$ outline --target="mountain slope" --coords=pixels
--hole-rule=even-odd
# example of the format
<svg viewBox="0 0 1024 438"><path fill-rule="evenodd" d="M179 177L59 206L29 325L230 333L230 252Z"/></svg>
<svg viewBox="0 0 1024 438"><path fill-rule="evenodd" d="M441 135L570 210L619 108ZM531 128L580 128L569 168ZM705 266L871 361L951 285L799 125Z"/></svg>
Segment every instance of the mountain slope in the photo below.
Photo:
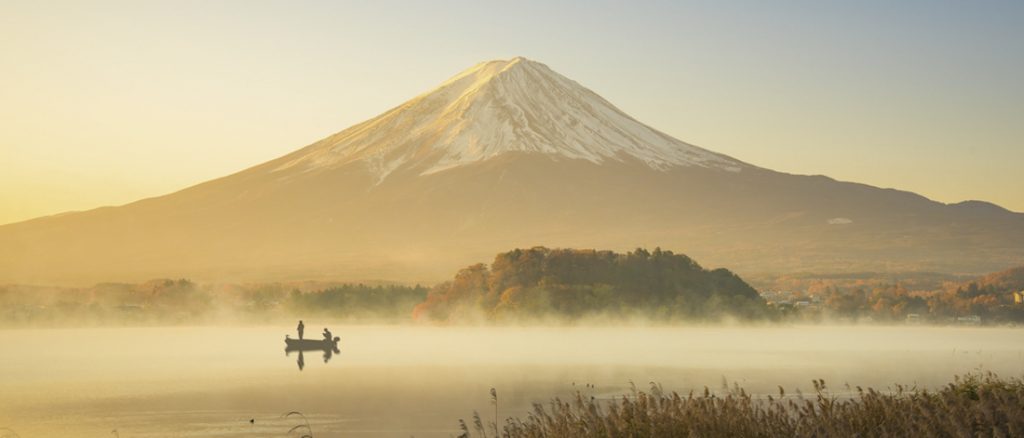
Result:
<svg viewBox="0 0 1024 438"><path fill-rule="evenodd" d="M507 247L598 247L619 250L658 245L691 255L713 266L730 266L741 273L788 270L934 270L981 273L1024 261L1024 216L978 202L944 205L910 193L810 176L789 175L761 168L676 140L632 119L589 90L535 62L518 58L479 64L438 87L387 112L278 159L175 193L124 205L0 226L0 282L82 282L176 276L220 280L311 278L434 280L446 277L453 269L483 260Z"/></svg>

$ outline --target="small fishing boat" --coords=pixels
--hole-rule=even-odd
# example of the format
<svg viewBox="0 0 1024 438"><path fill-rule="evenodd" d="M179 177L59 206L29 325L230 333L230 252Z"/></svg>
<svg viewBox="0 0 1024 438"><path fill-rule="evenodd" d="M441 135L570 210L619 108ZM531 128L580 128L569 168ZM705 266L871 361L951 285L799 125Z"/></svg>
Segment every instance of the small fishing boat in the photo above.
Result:
<svg viewBox="0 0 1024 438"><path fill-rule="evenodd" d="M338 344L340 340L340 337L335 337L332 339L321 339L317 340L311 339L292 339L286 335L285 341L286 345L286 350L292 351L301 350L338 350Z"/></svg>

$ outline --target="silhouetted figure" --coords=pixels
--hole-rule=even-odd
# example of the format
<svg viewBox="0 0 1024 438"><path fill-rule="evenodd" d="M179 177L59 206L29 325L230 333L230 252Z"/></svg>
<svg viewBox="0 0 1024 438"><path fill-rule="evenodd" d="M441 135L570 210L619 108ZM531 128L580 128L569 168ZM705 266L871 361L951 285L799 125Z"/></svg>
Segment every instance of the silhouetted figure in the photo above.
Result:
<svg viewBox="0 0 1024 438"><path fill-rule="evenodd" d="M298 337L300 340L303 339L304 328L304 324L302 320L300 320L297 327Z"/></svg>
<svg viewBox="0 0 1024 438"><path fill-rule="evenodd" d="M300 371L304 369L305 365L304 351L323 351L323 362L327 363L333 355L341 353L338 345L340 338L334 336L328 328L323 328L323 340L309 339L291 339L289 334L285 334L285 353L287 357L293 351L298 351L299 355L297 362ZM302 321L300 321L299 329L303 327Z"/></svg>

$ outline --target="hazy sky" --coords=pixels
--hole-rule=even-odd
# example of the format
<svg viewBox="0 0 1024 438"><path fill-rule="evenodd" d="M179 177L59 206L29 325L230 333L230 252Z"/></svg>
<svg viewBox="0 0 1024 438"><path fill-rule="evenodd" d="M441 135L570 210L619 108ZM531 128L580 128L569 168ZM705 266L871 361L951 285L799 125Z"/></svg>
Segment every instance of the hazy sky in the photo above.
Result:
<svg viewBox="0 0 1024 438"><path fill-rule="evenodd" d="M450 76L481 61L521 55L542 62L597 92L637 119L681 139L768 168L910 190L946 203L979 198L1024 212L1024 1L856 1L556 2L552 1L282 2L226 1L22 2L0 1L0 224L42 215L123 203L176 190L272 159L375 115L439 84Z"/></svg>

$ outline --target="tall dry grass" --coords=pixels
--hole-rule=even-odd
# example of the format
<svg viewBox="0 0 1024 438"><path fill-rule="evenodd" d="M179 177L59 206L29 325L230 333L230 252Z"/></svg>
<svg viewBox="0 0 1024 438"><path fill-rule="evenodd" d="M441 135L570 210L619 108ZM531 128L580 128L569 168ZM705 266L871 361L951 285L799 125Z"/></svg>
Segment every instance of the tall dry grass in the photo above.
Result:
<svg viewBox="0 0 1024 438"><path fill-rule="evenodd" d="M298 438L313 438L312 429L308 420L302 412L295 411L291 411L281 416L284 418L288 418L296 416L302 419L302 423L293 427L289 430L287 435L291 436L296 433L300 434Z"/></svg>
<svg viewBox="0 0 1024 438"><path fill-rule="evenodd" d="M1020 379L1003 379L989 373L955 378L954 382L936 391L920 390L897 385L889 392L856 387L852 395L840 397L831 394L822 380L814 381L815 393L812 397L787 396L781 386L778 396L755 397L737 386L721 397L705 389L703 393L682 395L674 392L666 393L660 386L653 384L648 392L634 390L632 394L609 401L601 401L578 394L571 400L554 399L547 407L537 403L527 417L507 419L500 436L513 438L594 437L848 437L903 437L907 436L950 437L1007 437L1024 436L1024 382ZM472 433L460 419L462 437L488 436L477 415Z"/></svg>

